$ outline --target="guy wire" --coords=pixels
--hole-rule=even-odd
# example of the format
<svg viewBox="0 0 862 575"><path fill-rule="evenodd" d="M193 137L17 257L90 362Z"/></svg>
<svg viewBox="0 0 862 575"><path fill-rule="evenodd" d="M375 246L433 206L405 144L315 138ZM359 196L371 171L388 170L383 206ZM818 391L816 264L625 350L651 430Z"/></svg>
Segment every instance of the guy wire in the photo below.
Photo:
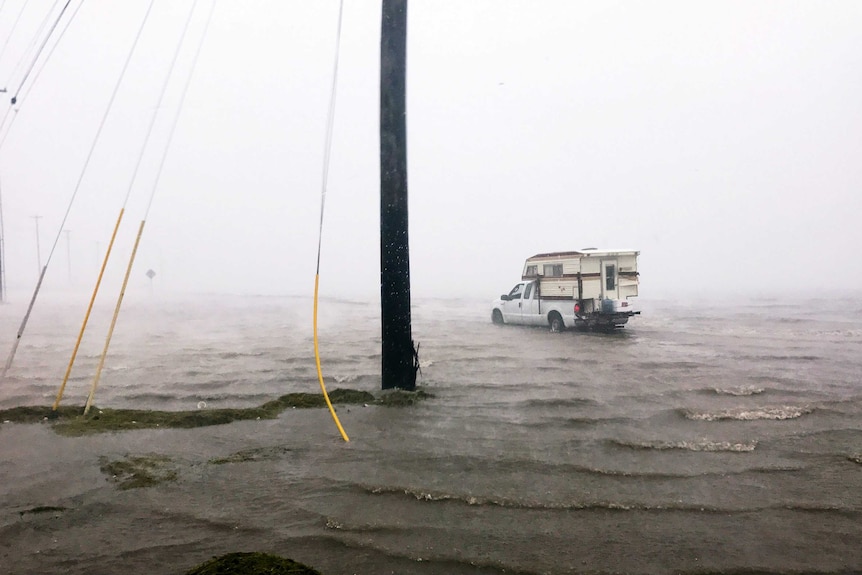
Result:
<svg viewBox="0 0 862 575"><path fill-rule="evenodd" d="M24 84L28 78L40 56L44 48L69 5L72 0L67 0L48 32L45 36L31 63L23 77L16 91L11 100L13 106L17 101L17 97Z"/></svg>
<svg viewBox="0 0 862 575"><path fill-rule="evenodd" d="M91 388L85 405L84 416L88 413L92 406L93 399L99 382L123 300L141 239L148 214L159 182L174 133L201 50L208 31L213 12L215 8L216 0L213 0L183 88L163 152L144 217L141 222L132 252L130 256L120 293L117 299L114 312L97 369L91 384ZM175 55L174 62L184 42L191 18L198 0L195 0Z"/></svg>
<svg viewBox="0 0 862 575"><path fill-rule="evenodd" d="M109 102L102 117L80 173L71 197L39 280L31 300L31 307L35 302L42 279L52 258L78 193L104 126L107 118L112 108L117 94L137 45L143 29L149 17L154 0L150 0L148 7L125 61L123 67L110 97ZM21 323L11 351L4 368L1 378L5 376L13 361L18 345L25 331L29 315L29 310ZM55 405L59 403L62 392L62 387ZM86 325L86 318L81 331L81 336ZM4 140L0 142L0 149L5 141L5 135ZM72 362L74 362L74 352ZM104 263L102 269L104 272Z"/></svg>
<svg viewBox="0 0 862 575"><path fill-rule="evenodd" d="M342 426L333 407L325 387L320 362L318 338L318 300L319 274L323 225L323 218L328 179L329 165L331 150L336 97L337 76L339 56L343 9L343 0L339 1L339 9L332 83L325 141L323 169L321 199L319 237L313 301L313 341L316 365L319 382L323 395L332 417L344 441L349 443L349 438Z"/></svg>
<svg viewBox="0 0 862 575"><path fill-rule="evenodd" d="M19 22L23 13L27 6L29 0L26 0L22 5L13 24L9 34L4 42L3 46L0 50L0 61L1 61L7 47L17 28Z"/></svg>

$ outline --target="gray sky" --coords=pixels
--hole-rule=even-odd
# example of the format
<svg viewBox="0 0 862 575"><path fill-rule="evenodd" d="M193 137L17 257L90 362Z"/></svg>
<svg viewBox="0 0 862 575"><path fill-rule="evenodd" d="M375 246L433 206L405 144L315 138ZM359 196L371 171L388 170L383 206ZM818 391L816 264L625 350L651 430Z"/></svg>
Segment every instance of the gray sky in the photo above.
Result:
<svg viewBox="0 0 862 575"><path fill-rule="evenodd" d="M411 262L414 297L466 295L493 298L517 281L525 258L538 252L600 247L640 249L641 297L729 290L755 296L801 292L820 297L858 288L862 279L862 222L862 2L577 2L570 0L414 0L410 3L408 41L408 108ZM219 0L152 205L133 276L132 291L147 288L146 269L155 269L158 290L310 295L313 289L326 117L335 47L338 2ZM112 90L147 6L146 0L88 0L21 104L0 155L8 282L12 288L33 289L38 267L34 215L40 215L41 261L46 260ZM331 169L324 222L321 287L324 296L372 296L379 291L378 76L380 1L348 0L345 5ZM191 1L157 0L67 221L74 286L90 290L123 200ZM106 285L118 285L150 195L158 164L211 0L200 0L131 194ZM0 86L14 92L24 71L16 67L53 1L30 0L14 35L8 35L24 0L6 0L0 9L0 44L11 38L0 62ZM68 289L66 241L61 237L46 280L48 290ZM3 93L0 118L10 107Z"/></svg>

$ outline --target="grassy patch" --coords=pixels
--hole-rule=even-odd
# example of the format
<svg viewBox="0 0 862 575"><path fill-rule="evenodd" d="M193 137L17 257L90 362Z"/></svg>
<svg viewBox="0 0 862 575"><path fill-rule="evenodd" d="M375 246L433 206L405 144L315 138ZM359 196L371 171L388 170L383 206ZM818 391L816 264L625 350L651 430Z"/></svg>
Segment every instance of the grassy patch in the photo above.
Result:
<svg viewBox="0 0 862 575"><path fill-rule="evenodd" d="M152 428L192 428L225 424L235 421L277 418L284 410L291 408L319 408L327 406L323 395L314 393L290 393L256 407L244 408L218 408L181 411L170 411L98 408L93 407L87 416L82 416L83 408L74 406L62 406L53 412L50 407L26 406L0 410L0 421L23 423L51 422L55 431L61 435L76 436L105 432ZM379 404L387 406L408 406L432 396L424 391L409 392L398 390L386 393L379 399L369 392L338 388L328 393L332 404Z"/></svg>
<svg viewBox="0 0 862 575"><path fill-rule="evenodd" d="M419 401L433 397L433 395L422 390L408 391L398 389L389 391L380 397L377 403L389 407L403 407L413 405Z"/></svg>
<svg viewBox="0 0 862 575"><path fill-rule="evenodd" d="M37 423L45 420L62 419L67 419L76 417L83 412L83 408L75 406L61 406L54 412L50 407L38 406L22 406L4 410L0 410L0 421L4 422L21 423Z"/></svg>
<svg viewBox="0 0 862 575"><path fill-rule="evenodd" d="M124 459L111 461L104 457L100 458L100 470L109 477L109 481L117 483L119 489L125 490L152 486L169 481L177 480L177 473L173 467L171 458L164 455L152 454L143 456L128 456Z"/></svg>
<svg viewBox="0 0 862 575"><path fill-rule="evenodd" d="M262 553L233 553L216 557L188 571L185 575L321 575L319 571L289 559Z"/></svg>
<svg viewBox="0 0 862 575"><path fill-rule="evenodd" d="M272 418L276 417L280 411L258 407L242 409L208 409L189 411L167 411L145 410L110 409L91 410L89 415L58 421L54 426L54 430L62 435L77 436L101 432L153 428L191 428L223 424L241 420Z"/></svg>

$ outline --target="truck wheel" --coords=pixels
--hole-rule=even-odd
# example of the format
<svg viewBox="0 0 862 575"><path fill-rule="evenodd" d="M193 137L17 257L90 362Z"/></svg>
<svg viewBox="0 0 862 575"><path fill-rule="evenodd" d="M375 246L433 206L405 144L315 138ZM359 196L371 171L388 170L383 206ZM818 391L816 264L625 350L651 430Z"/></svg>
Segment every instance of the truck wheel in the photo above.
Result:
<svg viewBox="0 0 862 575"><path fill-rule="evenodd" d="M492 313L492 323L498 325L502 325L503 323L503 317L501 311L497 309L495 309Z"/></svg>
<svg viewBox="0 0 862 575"><path fill-rule="evenodd" d="M556 312L552 312L549 316L548 320L551 332L557 333L564 331L565 325L561 316Z"/></svg>

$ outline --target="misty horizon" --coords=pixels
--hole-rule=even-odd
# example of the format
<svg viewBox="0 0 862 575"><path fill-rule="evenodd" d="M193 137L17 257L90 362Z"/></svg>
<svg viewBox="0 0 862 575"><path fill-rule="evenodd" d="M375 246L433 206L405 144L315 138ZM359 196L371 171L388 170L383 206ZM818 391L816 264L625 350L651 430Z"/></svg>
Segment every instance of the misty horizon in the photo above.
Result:
<svg viewBox="0 0 862 575"><path fill-rule="evenodd" d="M640 299L663 299L676 295L825 296L859 290L862 265L843 250L862 243L856 215L861 212L862 80L858 75L862 6L851 2L793 5L739 2L634 4L454 2L412 3L409 10L407 84L412 296L494 298L517 282L525 259L537 253L594 247L639 249ZM153 201L128 293L206 293L312 295L318 234L325 129L335 46L338 3L262 2L217 4ZM56 239L44 293L92 290L190 3L155 3L63 230L59 226L147 3L85 3L43 69L22 93L0 154L7 285L12 293L30 293ZM324 219L320 285L322 297L374 297L379 291L378 91L380 8L372 1L345 4L331 162ZM117 290L128 259L209 5L202 2L194 14L131 194L102 289ZM11 91L21 79L21 63L50 2L28 4L0 60L0 85ZM8 0L0 14L0 39L5 40L23 3ZM35 215L38 219L40 254L36 251Z"/></svg>

